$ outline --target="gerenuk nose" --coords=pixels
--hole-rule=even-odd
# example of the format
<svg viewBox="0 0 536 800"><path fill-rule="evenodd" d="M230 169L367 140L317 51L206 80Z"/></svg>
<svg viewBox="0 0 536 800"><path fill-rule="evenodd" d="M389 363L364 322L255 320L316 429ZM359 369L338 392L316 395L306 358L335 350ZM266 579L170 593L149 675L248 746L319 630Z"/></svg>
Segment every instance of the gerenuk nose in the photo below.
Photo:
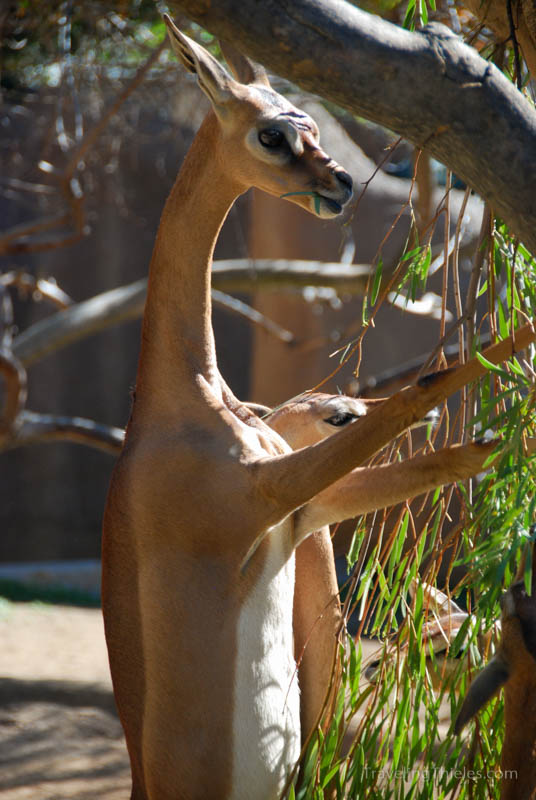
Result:
<svg viewBox="0 0 536 800"><path fill-rule="evenodd" d="M337 170L335 174L338 180L346 187L352 191L353 183L352 177L348 173L343 170Z"/></svg>

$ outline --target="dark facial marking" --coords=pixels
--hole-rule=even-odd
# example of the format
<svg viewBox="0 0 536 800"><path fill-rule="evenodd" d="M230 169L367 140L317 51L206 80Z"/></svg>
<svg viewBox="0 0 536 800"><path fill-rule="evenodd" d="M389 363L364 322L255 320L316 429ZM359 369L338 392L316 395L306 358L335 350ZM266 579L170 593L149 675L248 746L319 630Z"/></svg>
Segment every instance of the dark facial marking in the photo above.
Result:
<svg viewBox="0 0 536 800"><path fill-rule="evenodd" d="M311 125L307 122L300 122L297 120L306 120L308 119L306 115L296 111L289 110L277 116L289 120L293 125L293 126L300 130L311 132L312 130Z"/></svg>

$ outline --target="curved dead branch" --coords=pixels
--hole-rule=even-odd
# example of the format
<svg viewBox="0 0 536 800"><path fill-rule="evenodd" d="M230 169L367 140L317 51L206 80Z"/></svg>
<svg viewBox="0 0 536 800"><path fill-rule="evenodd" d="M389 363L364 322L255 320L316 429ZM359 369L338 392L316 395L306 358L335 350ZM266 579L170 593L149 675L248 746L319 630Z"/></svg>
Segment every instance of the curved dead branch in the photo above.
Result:
<svg viewBox="0 0 536 800"><path fill-rule="evenodd" d="M85 445L116 456L119 454L124 440L124 431L118 428L101 424L85 418L35 413L24 409L18 416L17 425L8 436L0 439L0 452L5 451L32 444L47 443L62 441Z"/></svg>

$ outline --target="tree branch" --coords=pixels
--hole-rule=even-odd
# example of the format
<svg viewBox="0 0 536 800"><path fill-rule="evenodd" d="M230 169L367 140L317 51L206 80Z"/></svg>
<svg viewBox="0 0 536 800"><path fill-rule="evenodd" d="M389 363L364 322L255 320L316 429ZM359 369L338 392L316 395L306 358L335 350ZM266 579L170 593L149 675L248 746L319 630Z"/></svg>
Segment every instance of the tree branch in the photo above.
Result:
<svg viewBox="0 0 536 800"><path fill-rule="evenodd" d="M110 122L111 118L116 114L127 99L142 82L148 72L158 60L166 44L165 40L153 50L146 61L139 67L135 74L98 121L86 134L70 158L64 170L63 177L70 179L89 150Z"/></svg>
<svg viewBox="0 0 536 800"><path fill-rule="evenodd" d="M31 222L18 224L0 233L0 256L12 252L24 252L24 247L27 243L27 237L31 234L48 230L61 226L67 223L69 218L67 213L61 213L61 214L49 217L43 217ZM12 245L13 240L16 240L14 245Z"/></svg>
<svg viewBox="0 0 536 800"><path fill-rule="evenodd" d="M13 343L13 352L26 367L49 354L76 341L114 325L141 316L145 301L147 279L142 279L129 285L111 290L59 312L33 325L18 336ZM370 273L370 267L361 265L349 265L302 261L237 259L215 262L213 266L213 286L219 290L250 292L260 287L265 288L303 287L308 285L337 287L340 291L359 293L363 291Z"/></svg>
<svg viewBox="0 0 536 800"><path fill-rule="evenodd" d="M284 343L288 344L296 342L294 334L273 321L252 307L232 296L212 288L212 302L220 305L227 310L261 327L268 333Z"/></svg>
<svg viewBox="0 0 536 800"><path fill-rule="evenodd" d="M118 456L124 439L124 431L119 428L108 426L80 417L71 417L36 413L24 409L18 416L17 425L8 436L0 439L0 452L31 444L64 441L86 445L110 454Z"/></svg>
<svg viewBox="0 0 536 800"><path fill-rule="evenodd" d="M137 318L142 314L145 298L147 280L143 279L130 285L111 290L70 307L34 324L13 340L13 352L25 366L29 366L47 355L59 349L115 324Z"/></svg>
<svg viewBox="0 0 536 800"><path fill-rule="evenodd" d="M515 36L521 46L522 54L533 79L536 79L536 10L530 0L526 2L515 3L515 13L513 21L515 30ZM466 0L465 5L478 19L491 29L499 41L508 41L512 35L512 28L509 18L508 3L503 0Z"/></svg>
<svg viewBox="0 0 536 800"><path fill-rule="evenodd" d="M447 28L435 23L414 34L339 0L220 0L214 4L201 0L174 0L172 5L215 34L231 42L275 72L353 112L388 127L438 158L478 192L532 252L536 252L536 193L533 188L536 171L536 112L496 67L482 59L473 48L466 45Z"/></svg>
<svg viewBox="0 0 536 800"><path fill-rule="evenodd" d="M230 259L214 261L212 271L212 285L221 291L246 293L259 289L269 289L302 288L306 286L330 287L351 294L362 294L373 271L369 265L334 263L329 262L276 259Z"/></svg>
<svg viewBox="0 0 536 800"><path fill-rule="evenodd" d="M6 273L0 274L0 287L16 287L21 293L30 294L38 294L40 299L45 299L59 308L64 308L73 305L73 301L57 284L53 278L46 279L42 278L38 278L31 274L20 270L14 270Z"/></svg>
<svg viewBox="0 0 536 800"><path fill-rule="evenodd" d="M138 69L133 77L127 84L97 122L86 134L70 157L62 171L57 170L49 163L47 171L54 173L70 211L51 217L46 217L18 225L0 233L0 254L10 254L40 252L67 246L77 242L85 233L83 194L80 184L74 176L76 171L82 163L88 151L95 143L107 126L112 118L119 110L128 98L142 82L150 68L156 63L165 46L165 40L151 52L149 57ZM15 188L52 193L57 190L53 187L28 183L15 179L5 182ZM52 230L66 226L71 219L75 231L38 238L28 238L33 233Z"/></svg>

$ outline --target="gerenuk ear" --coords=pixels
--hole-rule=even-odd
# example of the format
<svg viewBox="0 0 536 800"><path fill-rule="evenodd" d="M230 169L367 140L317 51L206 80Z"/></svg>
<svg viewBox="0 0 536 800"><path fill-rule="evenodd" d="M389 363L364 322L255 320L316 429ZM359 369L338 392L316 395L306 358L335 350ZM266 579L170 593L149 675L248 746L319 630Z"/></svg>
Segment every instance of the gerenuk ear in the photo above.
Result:
<svg viewBox="0 0 536 800"><path fill-rule="evenodd" d="M509 676L509 671L507 665L495 656L478 675L471 685L456 719L454 729L455 735L459 734L465 725L499 690L506 682Z"/></svg>
<svg viewBox="0 0 536 800"><path fill-rule="evenodd" d="M256 84L271 88L266 70L260 65L250 59L225 40L220 40L220 48L225 59L237 80L244 84Z"/></svg>
<svg viewBox="0 0 536 800"><path fill-rule="evenodd" d="M176 26L168 15L164 13L164 19L173 50L178 59L189 72L196 74L200 87L208 97L216 110L222 107L235 96L238 84L227 72L223 66L206 50L181 32Z"/></svg>

